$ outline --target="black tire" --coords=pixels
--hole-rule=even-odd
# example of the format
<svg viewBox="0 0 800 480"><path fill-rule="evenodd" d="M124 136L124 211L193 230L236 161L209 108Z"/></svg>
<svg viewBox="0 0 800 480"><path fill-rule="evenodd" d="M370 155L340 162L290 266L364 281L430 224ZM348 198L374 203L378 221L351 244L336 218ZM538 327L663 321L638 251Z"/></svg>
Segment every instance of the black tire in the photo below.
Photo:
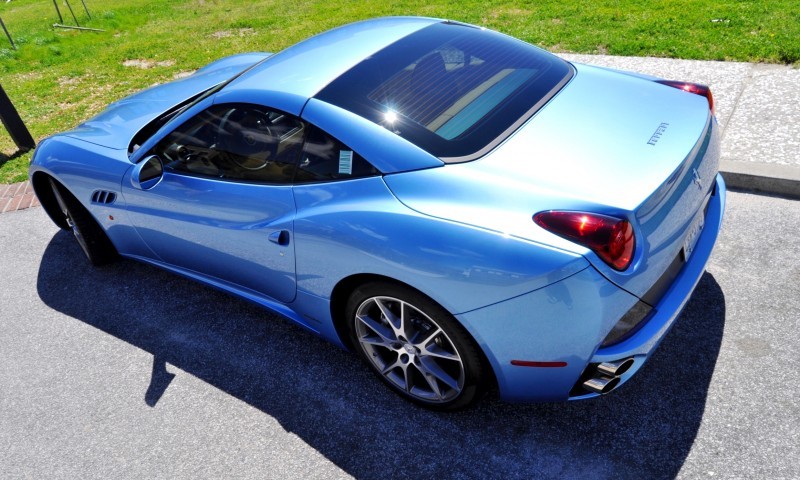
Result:
<svg viewBox="0 0 800 480"><path fill-rule="evenodd" d="M68 226L67 230L71 231L82 250L90 262L96 266L105 265L117 259L118 254L115 248L103 230L84 206L64 187L51 178L50 182L55 198Z"/></svg>
<svg viewBox="0 0 800 480"><path fill-rule="evenodd" d="M350 339L354 348L375 374L393 390L408 400L432 410L451 411L466 408L481 398L487 389L490 372L477 344L461 325L443 308L428 297L413 289L391 283L377 282L358 287L349 298L346 309Z"/></svg>

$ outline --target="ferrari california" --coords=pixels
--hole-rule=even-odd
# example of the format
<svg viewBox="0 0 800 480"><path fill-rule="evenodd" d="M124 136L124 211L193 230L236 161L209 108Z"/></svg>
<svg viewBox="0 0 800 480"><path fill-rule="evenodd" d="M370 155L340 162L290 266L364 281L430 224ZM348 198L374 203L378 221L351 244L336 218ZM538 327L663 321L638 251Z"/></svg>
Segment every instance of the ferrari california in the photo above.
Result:
<svg viewBox="0 0 800 480"><path fill-rule="evenodd" d="M56 225L72 233L89 261L98 266L122 257L158 266L269 308L340 347L355 351L386 385L406 399L436 410L465 408L493 388L507 401L561 401L597 397L625 383L642 367L673 325L702 275L721 227L726 189L718 172L720 135L711 92L706 86L571 63L510 36L462 23L428 18L382 18L348 25L320 34L276 54L248 53L221 59L185 78L124 98L74 129L43 140L35 151L29 174L39 200Z"/></svg>

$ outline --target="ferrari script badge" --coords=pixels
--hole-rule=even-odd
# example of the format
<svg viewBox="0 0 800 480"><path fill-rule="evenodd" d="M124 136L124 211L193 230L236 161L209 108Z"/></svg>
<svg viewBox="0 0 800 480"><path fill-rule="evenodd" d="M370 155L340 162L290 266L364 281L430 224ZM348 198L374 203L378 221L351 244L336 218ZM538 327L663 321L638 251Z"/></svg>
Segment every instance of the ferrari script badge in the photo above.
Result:
<svg viewBox="0 0 800 480"><path fill-rule="evenodd" d="M656 130L650 138L647 144L655 146L658 141L669 125L670 124L662 121Z"/></svg>

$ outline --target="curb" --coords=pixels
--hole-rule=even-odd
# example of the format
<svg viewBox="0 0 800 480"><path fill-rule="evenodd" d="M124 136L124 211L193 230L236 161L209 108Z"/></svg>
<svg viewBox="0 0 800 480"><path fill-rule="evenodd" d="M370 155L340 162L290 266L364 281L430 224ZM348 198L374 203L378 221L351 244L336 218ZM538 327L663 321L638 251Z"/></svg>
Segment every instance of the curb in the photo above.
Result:
<svg viewBox="0 0 800 480"><path fill-rule="evenodd" d="M800 199L800 167L773 163L762 163L729 161L722 160L720 166L720 170L728 187L736 189L784 197L794 199Z"/></svg>

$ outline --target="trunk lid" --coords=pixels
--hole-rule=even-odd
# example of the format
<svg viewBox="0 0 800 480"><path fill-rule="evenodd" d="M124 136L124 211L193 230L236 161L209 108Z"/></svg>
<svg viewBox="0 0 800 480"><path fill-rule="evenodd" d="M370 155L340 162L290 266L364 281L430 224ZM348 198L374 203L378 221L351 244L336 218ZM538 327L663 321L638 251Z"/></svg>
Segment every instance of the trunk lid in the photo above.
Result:
<svg viewBox="0 0 800 480"><path fill-rule="evenodd" d="M633 76L578 64L575 78L525 125L489 155L473 162L385 177L387 183L398 198L412 208L426 214L483 227L584 254L609 280L642 298L672 265L679 254L689 226L703 206L718 170L719 144L716 121L711 118L706 98ZM532 216L539 211L552 210L582 210L626 217L634 224L637 242L634 264L622 273L613 270L589 250L545 231L533 223Z"/></svg>
<svg viewBox="0 0 800 480"><path fill-rule="evenodd" d="M669 179L684 162L706 130L709 114L708 103L704 97L629 75L590 66L578 65L576 76L547 107L485 159L494 166L542 187L557 191L570 191L594 202L632 211Z"/></svg>

